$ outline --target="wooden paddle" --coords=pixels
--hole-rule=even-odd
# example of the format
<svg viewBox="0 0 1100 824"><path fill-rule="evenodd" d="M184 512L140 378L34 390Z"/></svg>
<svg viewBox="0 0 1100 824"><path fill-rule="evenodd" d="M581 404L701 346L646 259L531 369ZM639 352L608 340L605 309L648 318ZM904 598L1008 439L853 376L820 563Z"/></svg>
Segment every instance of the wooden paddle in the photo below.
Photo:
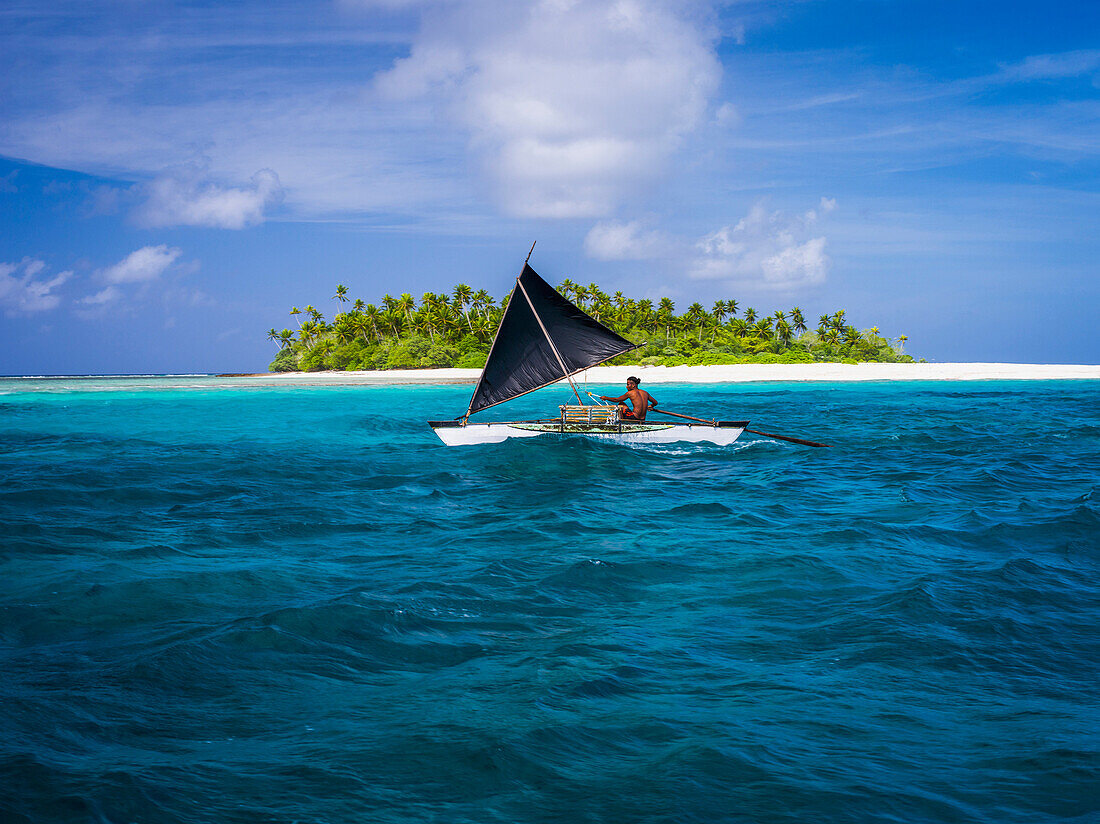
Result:
<svg viewBox="0 0 1100 824"><path fill-rule="evenodd" d="M828 448L830 445L797 438L749 429L745 429L744 431L763 436L807 446L822 448ZM683 418L707 424L716 425L716 421L703 419L682 414L669 412L655 407L651 407L648 412L654 412L675 417Z"/></svg>
<svg viewBox="0 0 1100 824"><path fill-rule="evenodd" d="M827 448L831 445L797 438L749 429L745 429L745 431L767 437L812 447L823 448Z"/></svg>

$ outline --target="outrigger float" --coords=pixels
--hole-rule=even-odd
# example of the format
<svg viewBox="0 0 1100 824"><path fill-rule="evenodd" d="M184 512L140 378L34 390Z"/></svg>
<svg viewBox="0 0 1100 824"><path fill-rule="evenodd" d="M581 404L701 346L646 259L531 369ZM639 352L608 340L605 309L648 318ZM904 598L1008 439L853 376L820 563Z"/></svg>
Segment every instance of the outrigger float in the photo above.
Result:
<svg viewBox="0 0 1100 824"><path fill-rule="evenodd" d="M572 376L646 344L633 344L590 316L554 289L529 266L530 252L513 289L466 413L451 421L428 421L434 432L448 446L498 443L513 438L580 436L615 442L652 444L682 442L708 442L724 446L734 443L750 421L711 421L650 409L663 414L690 419L693 423L677 423L621 420L617 405L585 404ZM562 380L568 380L579 403L559 406L559 417L532 420L470 423L469 416Z"/></svg>

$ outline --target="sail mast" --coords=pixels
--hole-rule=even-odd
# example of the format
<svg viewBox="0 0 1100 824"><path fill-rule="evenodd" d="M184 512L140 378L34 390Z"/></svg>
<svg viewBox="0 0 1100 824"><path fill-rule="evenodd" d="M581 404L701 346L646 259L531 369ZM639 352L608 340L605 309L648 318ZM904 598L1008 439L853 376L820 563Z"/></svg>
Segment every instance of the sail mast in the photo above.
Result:
<svg viewBox="0 0 1100 824"><path fill-rule="evenodd" d="M564 377L567 379L577 398L579 404L584 405L582 400L568 368L565 364L554 342L546 328L536 309L521 280L517 280L517 284L524 296L539 326L546 338L558 362L562 369Z"/></svg>

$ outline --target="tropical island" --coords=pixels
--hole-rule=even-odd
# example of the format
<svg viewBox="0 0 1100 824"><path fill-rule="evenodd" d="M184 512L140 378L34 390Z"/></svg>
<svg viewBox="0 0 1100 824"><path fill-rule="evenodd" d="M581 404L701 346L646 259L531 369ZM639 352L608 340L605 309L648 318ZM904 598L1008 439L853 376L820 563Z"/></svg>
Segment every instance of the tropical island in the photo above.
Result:
<svg viewBox="0 0 1100 824"><path fill-rule="evenodd" d="M692 366L737 364L880 363L912 363L915 359L904 353L905 335L887 339L876 327L860 330L847 322L844 309L820 316L812 329L798 306L764 315L752 307L741 308L737 300L717 300L709 311L696 301L679 315L671 298L634 300L617 291L609 296L593 283L582 285L566 279L557 289L580 308L630 341L647 344L608 362L612 365ZM312 305L289 310L299 329L269 330L268 336L280 349L268 369L273 372L412 369L454 367L479 369L483 366L508 299L495 300L486 290L459 283L450 294L425 293L418 304L409 293L382 296L380 305L349 298L347 286L339 284L332 298L338 306L331 323Z"/></svg>

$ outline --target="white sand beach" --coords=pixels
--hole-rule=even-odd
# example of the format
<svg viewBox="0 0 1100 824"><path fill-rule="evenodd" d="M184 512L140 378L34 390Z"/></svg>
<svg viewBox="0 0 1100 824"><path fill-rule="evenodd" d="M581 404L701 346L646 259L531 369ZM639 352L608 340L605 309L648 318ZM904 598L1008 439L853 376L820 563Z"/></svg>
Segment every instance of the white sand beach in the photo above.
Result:
<svg viewBox="0 0 1100 824"><path fill-rule="evenodd" d="M706 366L617 366L595 367L587 371L587 383L594 385L621 384L630 375L637 375L645 385L677 383L806 382L909 381L1052 380L1080 379L1100 381L1100 365L1017 364L1011 363L865 363L852 365L833 363L814 364L749 364ZM272 373L231 376L245 385L309 385L458 384L475 383L480 370L444 368L440 369L296 373Z"/></svg>

